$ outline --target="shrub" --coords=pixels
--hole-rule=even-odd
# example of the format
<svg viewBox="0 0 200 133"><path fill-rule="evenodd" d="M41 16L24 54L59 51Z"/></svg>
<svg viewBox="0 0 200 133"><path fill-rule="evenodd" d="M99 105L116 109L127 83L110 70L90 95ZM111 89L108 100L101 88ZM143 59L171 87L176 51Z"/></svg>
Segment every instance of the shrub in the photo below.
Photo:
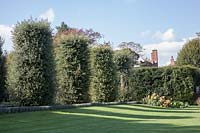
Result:
<svg viewBox="0 0 200 133"><path fill-rule="evenodd" d="M89 62L88 64L89 58L88 44L89 40L85 37L80 35L74 34L67 35L61 34L61 37L57 37L57 41L55 49L56 63L56 70L57 88L56 101L61 104L66 104L77 103L88 102L88 97L89 77Z"/></svg>
<svg viewBox="0 0 200 133"><path fill-rule="evenodd" d="M91 76L90 93L92 102L110 102L115 100L116 98L117 87L116 86L116 77L115 66L113 62L113 53L109 45L102 45L98 46L95 46L91 51Z"/></svg>
<svg viewBox="0 0 200 133"><path fill-rule="evenodd" d="M179 101L173 100L172 98L164 96L161 96L155 93L154 93L150 95L148 95L142 99L142 103L151 105L155 106L166 107L177 108L181 108L188 107L189 106L188 102L184 102L186 103Z"/></svg>
<svg viewBox="0 0 200 133"><path fill-rule="evenodd" d="M9 88L10 99L22 105L45 105L53 103L54 89L54 81L53 77L54 71L54 67L52 55L52 34L49 23L45 21L35 21L31 19L30 20L26 20L19 23L15 26L13 34L14 50L15 50L11 59L11 63L8 69L12 71L8 73L8 81L7 81Z"/></svg>

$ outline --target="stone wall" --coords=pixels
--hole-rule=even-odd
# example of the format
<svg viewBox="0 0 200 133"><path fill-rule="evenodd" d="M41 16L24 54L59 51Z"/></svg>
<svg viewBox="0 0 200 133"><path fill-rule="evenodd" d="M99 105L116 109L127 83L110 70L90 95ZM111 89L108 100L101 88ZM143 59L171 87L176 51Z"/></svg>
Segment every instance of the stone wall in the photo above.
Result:
<svg viewBox="0 0 200 133"><path fill-rule="evenodd" d="M130 101L132 102L115 102L99 103L84 103L80 104L64 105L59 105L43 106L28 106L14 107L4 106L0 106L0 113L13 113L26 112L39 111L56 110L63 109L67 109L79 107L82 107L97 106L114 105L121 104L135 104L138 102L134 101Z"/></svg>

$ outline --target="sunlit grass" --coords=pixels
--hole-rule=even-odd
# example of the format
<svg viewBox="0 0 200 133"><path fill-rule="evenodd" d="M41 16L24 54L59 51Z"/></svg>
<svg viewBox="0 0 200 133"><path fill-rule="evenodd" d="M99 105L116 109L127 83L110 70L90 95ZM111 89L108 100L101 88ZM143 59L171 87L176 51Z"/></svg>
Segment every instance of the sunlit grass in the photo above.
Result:
<svg viewBox="0 0 200 133"><path fill-rule="evenodd" d="M148 132L153 133L163 132L178 133L186 133L190 132L200 133L200 109L195 106L189 108L183 109L164 109L162 108L143 105L113 105L111 106L97 106L77 108L64 110L50 111L29 112L25 113L7 114L0 115L0 133L11 132L15 133L28 132L56 132L89 133L87 132L96 133L104 133L108 132L113 133L119 133L123 132L128 133L144 133Z"/></svg>

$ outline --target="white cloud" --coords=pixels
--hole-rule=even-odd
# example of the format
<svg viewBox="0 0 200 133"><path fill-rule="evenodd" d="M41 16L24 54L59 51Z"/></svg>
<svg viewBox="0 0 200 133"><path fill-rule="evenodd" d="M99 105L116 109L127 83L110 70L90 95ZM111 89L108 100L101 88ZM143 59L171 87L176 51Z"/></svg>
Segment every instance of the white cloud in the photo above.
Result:
<svg viewBox="0 0 200 133"><path fill-rule="evenodd" d="M13 26L4 25L0 25L0 35L5 41L5 43L3 45L3 50L9 51L13 50L12 36L11 31L13 30Z"/></svg>
<svg viewBox="0 0 200 133"><path fill-rule="evenodd" d="M159 43L147 44L143 45L144 49L145 49L144 51L145 57L146 55L149 59L151 55L150 55L152 50L155 49L159 50L158 51L159 65L160 66L168 65L169 63L169 61L172 55L176 61L176 58L178 53L186 42L191 39L195 37L191 37L187 39L183 39L180 41L163 41Z"/></svg>
<svg viewBox="0 0 200 133"><path fill-rule="evenodd" d="M147 50L144 51L144 55L150 58L151 53L153 49L157 49L158 50L159 62L159 66L161 66L169 64L169 63L171 56L174 56L174 59L176 59L178 53L181 49L184 44L189 40L194 39L194 37L189 37L181 39L177 39L173 28L170 28L163 32L159 31L153 31L147 30L143 32L141 32L141 36L144 37L152 39L150 40L156 43L146 44L142 47Z"/></svg>
<svg viewBox="0 0 200 133"><path fill-rule="evenodd" d="M53 21L55 16L54 11L52 8L49 8L48 10L40 15L39 18L47 20L46 19L48 20L48 22L52 22Z"/></svg>
<svg viewBox="0 0 200 133"><path fill-rule="evenodd" d="M153 35L153 38L162 40L163 41L171 41L175 39L174 29L170 28L168 29L164 32L158 31Z"/></svg>
<svg viewBox="0 0 200 133"><path fill-rule="evenodd" d="M148 30L141 32L141 36L144 37L148 37L149 39L149 37L154 40L165 41L174 41L176 38L174 31L174 29L171 28L167 29L167 30L163 32L159 31L152 31Z"/></svg>

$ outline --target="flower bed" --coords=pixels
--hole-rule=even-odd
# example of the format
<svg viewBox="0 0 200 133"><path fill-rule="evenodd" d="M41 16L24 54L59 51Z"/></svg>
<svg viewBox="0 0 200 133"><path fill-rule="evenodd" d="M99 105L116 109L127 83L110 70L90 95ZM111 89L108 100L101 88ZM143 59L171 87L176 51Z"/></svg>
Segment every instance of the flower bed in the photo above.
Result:
<svg viewBox="0 0 200 133"><path fill-rule="evenodd" d="M152 95L148 95L142 99L142 103L151 105L156 106L164 107L179 108L184 108L189 106L188 102L176 101L174 100L170 97L165 96L161 96L155 93L150 94Z"/></svg>

